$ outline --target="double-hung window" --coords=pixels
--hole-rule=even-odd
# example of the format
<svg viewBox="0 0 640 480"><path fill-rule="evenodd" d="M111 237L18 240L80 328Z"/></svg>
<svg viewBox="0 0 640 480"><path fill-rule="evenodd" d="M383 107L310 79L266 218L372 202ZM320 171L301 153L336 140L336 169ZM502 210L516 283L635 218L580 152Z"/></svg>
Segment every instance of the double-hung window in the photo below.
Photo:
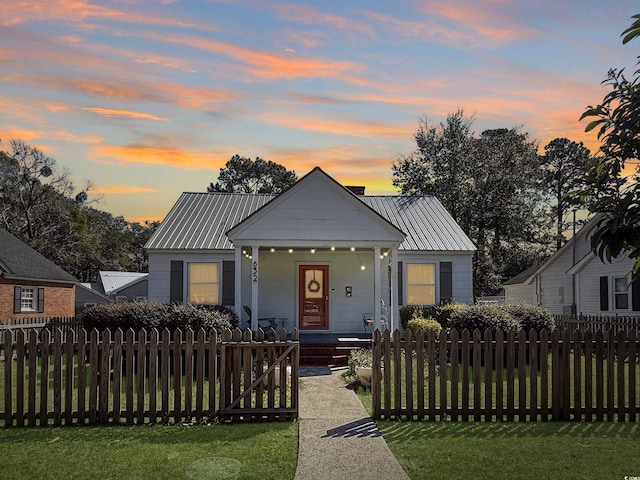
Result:
<svg viewBox="0 0 640 480"><path fill-rule="evenodd" d="M629 286L627 277L616 277L613 279L614 289L614 306L615 310L629 310Z"/></svg>
<svg viewBox="0 0 640 480"><path fill-rule="evenodd" d="M188 295L189 303L196 304L216 305L219 304L219 263L188 263Z"/></svg>
<svg viewBox="0 0 640 480"><path fill-rule="evenodd" d="M45 287L15 286L14 289L14 294L13 313L44 313L45 295Z"/></svg>
<svg viewBox="0 0 640 480"><path fill-rule="evenodd" d="M435 304L436 293L435 289L436 281L436 268L435 264L407 264L406 267L406 305L430 305Z"/></svg>
<svg viewBox="0 0 640 480"><path fill-rule="evenodd" d="M22 287L21 289L20 312L36 312L36 306L35 289L28 287Z"/></svg>

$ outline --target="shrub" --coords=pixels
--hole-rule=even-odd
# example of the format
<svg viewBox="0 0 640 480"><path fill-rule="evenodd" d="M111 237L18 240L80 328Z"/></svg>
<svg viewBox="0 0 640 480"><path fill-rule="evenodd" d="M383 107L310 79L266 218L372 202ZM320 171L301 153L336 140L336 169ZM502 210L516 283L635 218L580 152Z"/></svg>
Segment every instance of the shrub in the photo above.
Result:
<svg viewBox="0 0 640 480"><path fill-rule="evenodd" d="M429 307L418 305L409 305L401 308L399 312L401 326L405 331L408 327L408 322L417 315L418 316L424 316L423 311Z"/></svg>
<svg viewBox="0 0 640 480"><path fill-rule="evenodd" d="M214 307L185 304L167 304L159 302L125 302L123 303L105 303L85 309L83 313L83 326L88 329L96 328L101 329L114 329L118 328L127 329L156 328L160 330L166 328L173 330L177 328L214 329L219 332L238 326L238 319L234 312L226 307Z"/></svg>
<svg viewBox="0 0 640 480"><path fill-rule="evenodd" d="M459 331L466 329L471 332L478 328L482 332L487 329L508 331L519 328L519 323L511 314L500 307L495 305L475 305L464 309L461 309L453 314L450 321L450 327Z"/></svg>
<svg viewBox="0 0 640 480"><path fill-rule="evenodd" d="M444 328L449 328L451 317L456 313L469 307L467 304L446 302L439 305L435 305L423 310L424 316L432 318L438 322Z"/></svg>
<svg viewBox="0 0 640 480"><path fill-rule="evenodd" d="M421 330L426 334L430 331L434 332L436 337L438 337L443 328L439 322L431 318L415 317L408 322L408 327L414 334Z"/></svg>
<svg viewBox="0 0 640 480"><path fill-rule="evenodd" d="M355 372L355 367L363 367L368 368L372 367L373 363L373 357L372 350L367 348L358 348L360 349L351 350L349 355L348 364L349 369L351 372Z"/></svg>
<svg viewBox="0 0 640 480"><path fill-rule="evenodd" d="M556 329L556 323L553 315L547 310L541 307L522 304L506 304L501 307L513 316L515 320L519 323L520 327L527 331L534 330L539 332L545 329L550 332Z"/></svg>

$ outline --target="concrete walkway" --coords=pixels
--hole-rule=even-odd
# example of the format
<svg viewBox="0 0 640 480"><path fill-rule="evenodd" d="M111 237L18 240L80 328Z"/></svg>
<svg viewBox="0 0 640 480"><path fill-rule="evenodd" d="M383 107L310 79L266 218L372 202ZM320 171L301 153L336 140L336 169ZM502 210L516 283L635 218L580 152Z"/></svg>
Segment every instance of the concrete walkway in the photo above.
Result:
<svg viewBox="0 0 640 480"><path fill-rule="evenodd" d="M383 479L387 480L408 479L408 477L394 457L373 421L369 416L354 392L346 387L340 376L344 370L331 371L328 367L300 367L300 384L299 443L298 462L295 480L328 480L333 479L368 480Z"/></svg>

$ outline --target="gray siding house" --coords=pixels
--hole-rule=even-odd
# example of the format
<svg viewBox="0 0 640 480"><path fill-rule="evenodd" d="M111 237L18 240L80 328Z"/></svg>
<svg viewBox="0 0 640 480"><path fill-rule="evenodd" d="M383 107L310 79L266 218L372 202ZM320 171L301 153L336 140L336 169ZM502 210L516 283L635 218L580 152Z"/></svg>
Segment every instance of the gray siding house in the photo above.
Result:
<svg viewBox="0 0 640 480"><path fill-rule="evenodd" d="M364 320L370 319L373 326L397 327L399 307L411 304L434 304L446 299L472 303L472 258L475 247L436 198L429 196L358 196L317 167L280 195L222 193L183 193L146 246L149 256L149 299L168 302L184 302L229 305L241 317L243 325L253 328L272 325L289 329L298 328L303 333L344 333L363 332Z"/></svg>
<svg viewBox="0 0 640 480"><path fill-rule="evenodd" d="M640 285L636 282L631 282L631 273L634 262L625 256L613 259L611 263L602 261L591 251L591 232L600 217L594 217L576 234L575 238L568 242L544 263L538 267L530 269L505 282L505 302L524 303L543 306L555 314L614 315L640 315Z"/></svg>

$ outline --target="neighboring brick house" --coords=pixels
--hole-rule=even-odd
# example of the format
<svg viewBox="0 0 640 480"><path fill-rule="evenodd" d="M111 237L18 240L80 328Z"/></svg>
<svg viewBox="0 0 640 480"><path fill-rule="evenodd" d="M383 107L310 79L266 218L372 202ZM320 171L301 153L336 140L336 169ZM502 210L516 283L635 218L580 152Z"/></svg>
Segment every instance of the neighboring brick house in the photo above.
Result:
<svg viewBox="0 0 640 480"><path fill-rule="evenodd" d="M5 230L0 229L0 320L30 317L70 317L75 315L75 285L77 281L74 277L34 250L29 246Z"/></svg>

